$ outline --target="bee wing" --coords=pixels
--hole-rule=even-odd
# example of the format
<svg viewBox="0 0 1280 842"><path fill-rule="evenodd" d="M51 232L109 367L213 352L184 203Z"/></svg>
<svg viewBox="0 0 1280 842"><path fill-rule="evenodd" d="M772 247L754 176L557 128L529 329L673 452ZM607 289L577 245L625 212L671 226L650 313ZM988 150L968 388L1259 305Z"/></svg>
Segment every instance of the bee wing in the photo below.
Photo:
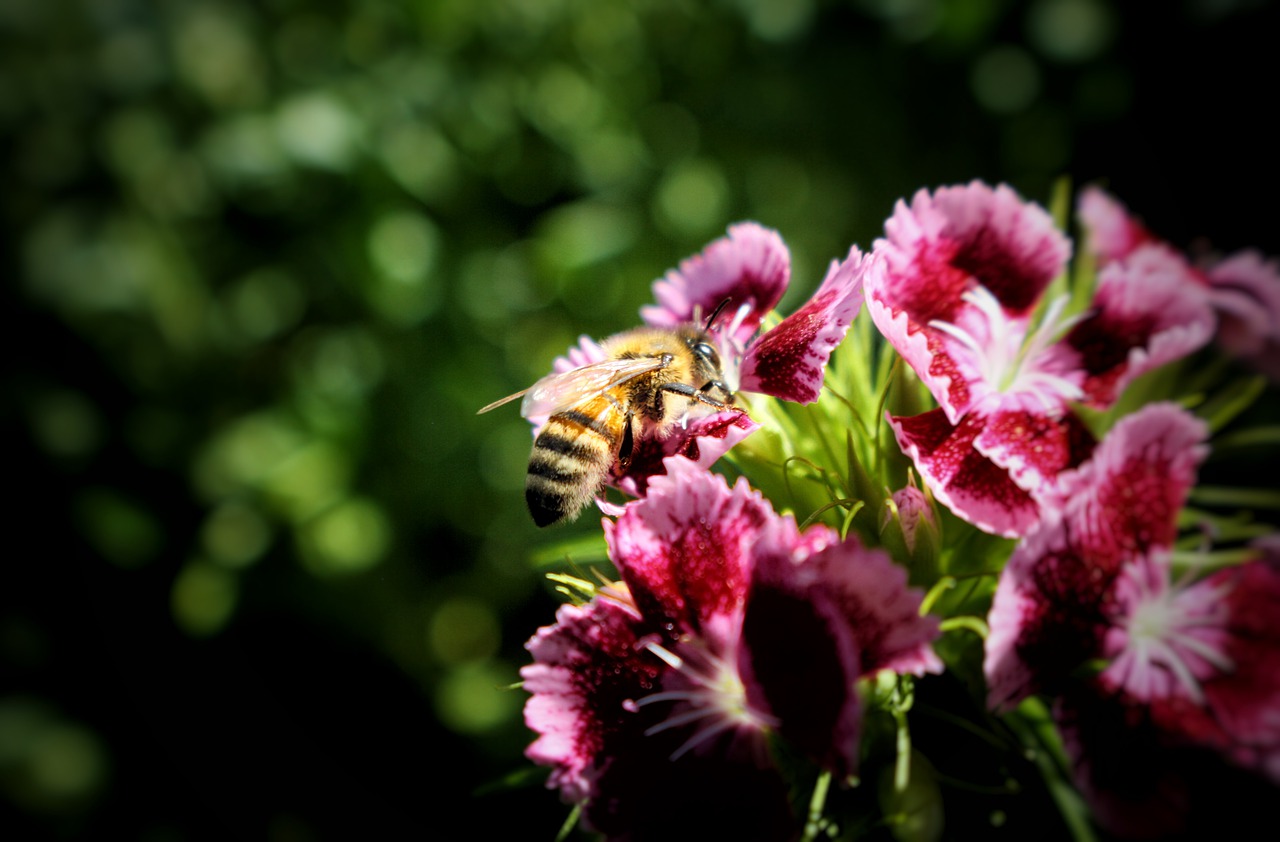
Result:
<svg viewBox="0 0 1280 842"><path fill-rule="evenodd" d="M551 415L592 398L637 376L662 368L667 363L661 356L621 359L610 359L582 366L563 373L554 373L542 378L522 393L503 399L499 404L524 394L520 415L526 418L542 415Z"/></svg>
<svg viewBox="0 0 1280 842"><path fill-rule="evenodd" d="M530 390L526 389L502 398L487 405L477 411L477 414L482 414L501 406L525 395Z"/></svg>

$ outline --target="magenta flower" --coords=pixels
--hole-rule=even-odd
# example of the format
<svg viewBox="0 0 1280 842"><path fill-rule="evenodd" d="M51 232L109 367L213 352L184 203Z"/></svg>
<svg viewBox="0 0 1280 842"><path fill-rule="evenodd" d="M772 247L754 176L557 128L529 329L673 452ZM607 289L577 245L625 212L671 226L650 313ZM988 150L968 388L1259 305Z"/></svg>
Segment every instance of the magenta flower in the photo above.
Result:
<svg viewBox="0 0 1280 842"><path fill-rule="evenodd" d="M975 183L916 194L910 206L900 201L886 225L886 238L877 241L864 285L869 310L878 328L929 388L940 408L914 417L889 417L900 447L911 457L936 498L961 517L986 531L1007 536L1024 535L1040 522L1057 475L1080 464L1090 454L1095 441L1071 409L1078 402L1105 408L1135 376L1196 348L1209 337L1213 321L1202 288L1188 281L1186 264L1154 257L1117 263L1102 275L1091 310L1075 316L1064 315L1065 298L1047 303L1037 323L1035 317L1046 287L1065 270L1071 246L1044 210L1021 200L1011 189Z"/></svg>
<svg viewBox="0 0 1280 842"><path fill-rule="evenodd" d="M1149 838L1183 832L1189 839L1229 832L1226 825L1247 829L1257 818L1259 798L1280 782L1280 634L1273 617L1280 600L1280 569L1262 560L1228 568L1195 582L1171 582L1168 554L1159 551L1127 565L1116 581L1102 653L1110 664L1095 678L1068 689L1056 712L1079 786L1101 823L1119 837Z"/></svg>
<svg viewBox="0 0 1280 842"><path fill-rule="evenodd" d="M1054 702L1053 715L1071 763L1073 782L1090 807L1092 817L1113 839L1178 839L1253 838L1259 828L1273 820L1275 784L1265 776L1231 762L1210 747L1174 737L1153 717L1154 709L1127 696L1107 691L1096 680L1079 682Z"/></svg>
<svg viewBox="0 0 1280 842"><path fill-rule="evenodd" d="M697 320L725 305L712 330L719 344L726 377L733 389L759 393L798 403L811 403L819 397L827 361L860 310L864 257L855 246L844 261L832 261L825 279L806 304L771 329L757 336L762 320L779 303L789 283L790 253L777 233L749 221L729 227L728 236L715 241L653 285L657 305L642 308L642 316L649 325L670 326Z"/></svg>
<svg viewBox="0 0 1280 842"><path fill-rule="evenodd" d="M989 614L984 666L989 706L1005 711L1031 693L1056 690L1077 666L1102 654L1104 641L1112 625L1117 583L1126 566L1172 546L1176 533L1176 518L1194 481L1196 468L1207 452L1202 442L1207 433L1204 423L1171 404L1152 404L1124 418L1112 429L1087 463L1059 477L1058 495L1043 526L1020 541L1001 575Z"/></svg>
<svg viewBox="0 0 1280 842"><path fill-rule="evenodd" d="M1128 567L1117 583L1111 626L1106 635L1103 654L1111 663L1099 676L1102 686L1150 706L1153 720L1172 740L1211 747L1242 767L1256 769L1280 785L1280 627L1274 620L1280 601L1280 569L1262 560L1224 569L1195 582L1171 582L1167 555L1159 554Z"/></svg>
<svg viewBox="0 0 1280 842"><path fill-rule="evenodd" d="M1210 285L1210 299L1219 317L1218 345L1229 354L1246 362L1268 377L1273 383L1280 382L1280 264L1274 259L1265 259L1259 251L1245 250L1234 254L1206 268L1205 273Z"/></svg>
<svg viewBox="0 0 1280 842"><path fill-rule="evenodd" d="M658 304L642 308L642 317L650 326L667 327L703 322L720 307L720 313L709 330L717 345L725 379L732 391L757 392L804 404L818 399L826 364L860 309L863 257L855 247L844 262L833 262L823 282L804 306L773 328L757 336L761 322L786 292L790 273L790 254L777 233L750 222L731 226L727 237L716 240L653 285ZM683 423L662 438L644 436L635 441L629 462L612 466L607 482L630 496L643 496L650 478L662 472L665 458L679 455L707 468L760 425L739 409L711 413L696 406ZM552 364L558 374L606 359L600 345L584 335L577 346ZM530 416L536 437L548 417ZM598 500L605 513L616 514L618 508Z"/></svg>
<svg viewBox="0 0 1280 842"><path fill-rule="evenodd" d="M917 675L942 669L929 644L938 632L935 619L918 615L921 593L906 587L905 575L883 552L868 550L822 526L801 533L790 516L781 517L740 479L731 489L722 478L678 457L667 459L665 475L652 477L647 498L630 503L616 522L605 522L609 550L623 583L600 591L588 605L561 607L555 625L540 630L528 644L535 662L521 671L531 695L525 721L539 736L526 752L533 761L553 767L549 783L569 802L584 803L585 824L614 838L668 838L674 821L686 827L682 809L704 817L722 835L726 815L752 838L787 838L778 828L795 827L781 775L773 766L765 739L771 734L791 743L822 767L844 777L856 770L861 713L857 681L885 669Z"/></svg>
<svg viewBox="0 0 1280 842"><path fill-rule="evenodd" d="M1224 258L1209 260L1187 270L1196 283L1205 288L1209 304L1217 316L1216 341L1222 349L1254 366L1273 381L1280 382L1280 264L1253 249L1236 252ZM1095 185L1082 190L1078 208L1079 216L1090 232L1086 244L1104 269L1110 264L1137 259L1187 262L1174 248L1154 235L1117 200Z"/></svg>

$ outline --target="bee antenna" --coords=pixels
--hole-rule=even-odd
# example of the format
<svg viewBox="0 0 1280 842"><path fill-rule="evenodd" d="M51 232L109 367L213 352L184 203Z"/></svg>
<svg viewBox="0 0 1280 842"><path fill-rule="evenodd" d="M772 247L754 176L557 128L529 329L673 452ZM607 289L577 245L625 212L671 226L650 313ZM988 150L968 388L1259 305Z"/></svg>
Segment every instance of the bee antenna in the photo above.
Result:
<svg viewBox="0 0 1280 842"><path fill-rule="evenodd" d="M707 318L704 329L709 331L711 328L715 320L727 306L731 302L731 297L725 297L715 308Z"/></svg>

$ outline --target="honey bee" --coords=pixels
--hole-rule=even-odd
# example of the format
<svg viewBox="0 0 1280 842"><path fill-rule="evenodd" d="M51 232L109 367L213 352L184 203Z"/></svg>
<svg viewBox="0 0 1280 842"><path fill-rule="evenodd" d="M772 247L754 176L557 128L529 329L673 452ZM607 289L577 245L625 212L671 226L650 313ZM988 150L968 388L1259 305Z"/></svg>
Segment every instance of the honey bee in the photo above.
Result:
<svg viewBox="0 0 1280 842"><path fill-rule="evenodd" d="M521 415L526 418L548 415L549 419L534 441L526 481L526 500L535 524L542 527L573 518L601 492L614 466L628 467L637 441L643 436L664 437L676 425L687 421L692 410L699 405L721 410L731 407L735 396L724 380L719 356L709 331L693 323L673 328L640 327L614 335L601 343L606 359L564 372L547 375L525 390L503 398L479 410L481 414L521 397Z"/></svg>

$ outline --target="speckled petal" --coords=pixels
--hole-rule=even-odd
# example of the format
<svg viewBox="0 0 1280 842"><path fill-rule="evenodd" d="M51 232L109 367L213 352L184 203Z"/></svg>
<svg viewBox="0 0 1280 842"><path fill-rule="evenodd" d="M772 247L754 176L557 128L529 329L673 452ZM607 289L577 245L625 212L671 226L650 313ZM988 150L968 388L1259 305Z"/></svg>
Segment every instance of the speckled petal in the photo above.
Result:
<svg viewBox="0 0 1280 842"><path fill-rule="evenodd" d="M633 718L623 706L629 700L653 691L661 663L636 647L639 639L651 631L633 609L615 600L597 600L583 606L564 605L558 610L556 624L540 629L526 645L535 661L521 669L524 689L532 694L525 704L525 722L538 736L525 752L533 762L553 767L547 786L560 789L563 800L576 803L595 794L595 783L605 762L629 740L643 739L639 729L627 727Z"/></svg>
<svg viewBox="0 0 1280 842"><path fill-rule="evenodd" d="M961 297L980 285L992 294L1011 323L1027 319L1049 283L1063 270L1071 247L1044 209L1024 201L1006 185L992 188L977 181L966 185L918 192L909 206L900 201L886 225L886 238L876 241L873 262L866 274L865 287L870 313L877 326L921 378L954 423L966 412L971 399L965 379L958 375L940 331L931 322L959 323L965 310L973 307Z"/></svg>
<svg viewBox="0 0 1280 842"><path fill-rule="evenodd" d="M825 279L813 296L798 310L761 336L748 348L741 367L741 389L801 403L811 403L819 397L826 365L833 350L844 338L850 325L860 310L862 299L862 280L867 260L855 246L844 262L833 261Z"/></svg>
<svg viewBox="0 0 1280 842"><path fill-rule="evenodd" d="M756 331L763 316L774 308L786 290L790 277L790 253L778 233L753 222L745 222L730 226L726 237L713 241L699 254L683 260L678 269L668 272L665 278L654 282L653 290L657 305L642 308L641 315L646 323L657 326L674 326L707 317L728 298L721 319L731 319L744 304L749 310L732 337L743 348Z"/></svg>
<svg viewBox="0 0 1280 842"><path fill-rule="evenodd" d="M1088 374L1083 385L1086 403L1103 409L1115 401L1128 383L1143 373L1195 351L1211 339L1216 325L1206 285L1181 256L1162 245L1142 245L1122 260L1108 264L1101 270L1090 315L1072 328L1063 341L1079 353L1081 364Z"/></svg>
<svg viewBox="0 0 1280 842"><path fill-rule="evenodd" d="M985 425L986 419L977 415L966 416L957 424L951 424L942 408L908 417L886 416L901 449L911 459L936 499L959 517L992 534L1015 537L1030 531L1039 521L1040 507L1031 493L1017 484L1006 469L992 461L974 446Z"/></svg>
<svg viewBox="0 0 1280 842"><path fill-rule="evenodd" d="M604 524L611 558L629 587L637 606L646 617L672 624L672 636L698 632L711 616L740 612L750 577L751 548L765 523L776 515L759 493L750 489L742 478L730 489L722 476L707 472L682 456L665 459L666 474L650 478L647 497L630 505L617 522Z"/></svg>
<svg viewBox="0 0 1280 842"><path fill-rule="evenodd" d="M974 440L974 448L993 463L1006 471L1011 481L1037 499L1051 492L1057 478L1063 471L1078 467L1090 455L1095 444L1093 436L1077 416L1069 412L1059 417L1029 411L1017 405L1007 408L1001 405L989 413L976 413L984 419L981 431Z"/></svg>
<svg viewBox="0 0 1280 842"><path fill-rule="evenodd" d="M1170 547L1176 534L1176 516L1194 479L1196 467L1204 456L1205 424L1171 404L1153 404L1120 420L1081 467L1062 473L1044 504L1043 524L1020 542L1001 575L988 619L990 630L985 647L984 671L988 682L988 705L1007 710L1027 695L1059 681L1086 659L1098 656L1113 618L1107 613L1113 588L1124 567L1156 549Z"/></svg>

